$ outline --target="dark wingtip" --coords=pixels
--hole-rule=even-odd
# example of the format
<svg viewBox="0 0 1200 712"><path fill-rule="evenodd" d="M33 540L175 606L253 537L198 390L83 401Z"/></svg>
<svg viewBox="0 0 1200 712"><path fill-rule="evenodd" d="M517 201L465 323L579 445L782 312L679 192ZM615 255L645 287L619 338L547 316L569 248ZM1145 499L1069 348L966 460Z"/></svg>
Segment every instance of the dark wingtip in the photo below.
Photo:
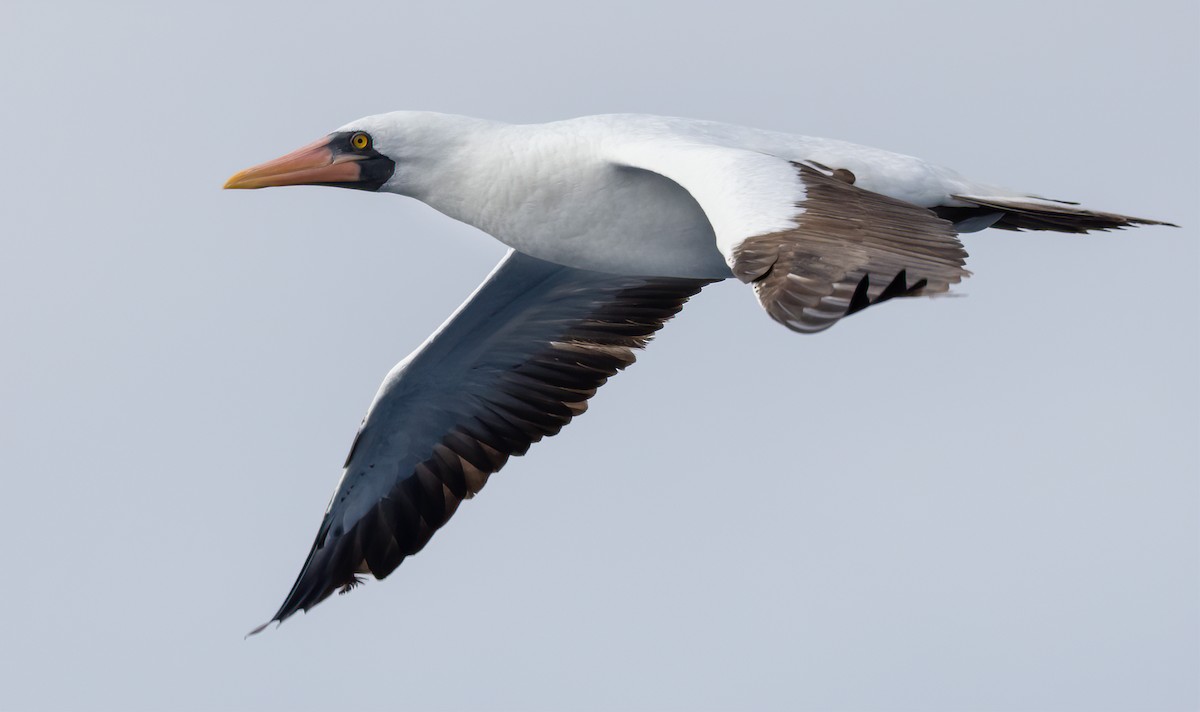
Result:
<svg viewBox="0 0 1200 712"><path fill-rule="evenodd" d="M256 627L245 635L243 639L247 639L260 633L266 629L271 623L276 622L279 620L274 618Z"/></svg>
<svg viewBox="0 0 1200 712"><path fill-rule="evenodd" d="M1126 217L1127 225L1167 226L1177 228L1182 227L1179 225L1171 222L1142 218L1121 216Z"/></svg>

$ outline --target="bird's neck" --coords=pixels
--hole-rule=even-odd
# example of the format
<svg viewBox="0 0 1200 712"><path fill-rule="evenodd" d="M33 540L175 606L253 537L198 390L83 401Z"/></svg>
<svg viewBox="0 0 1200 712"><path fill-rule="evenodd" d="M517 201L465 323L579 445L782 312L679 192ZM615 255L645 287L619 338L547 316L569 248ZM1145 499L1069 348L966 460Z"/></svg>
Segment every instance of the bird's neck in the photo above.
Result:
<svg viewBox="0 0 1200 712"><path fill-rule="evenodd" d="M398 139L404 149L397 161L395 176L388 189L393 192L415 198L453 218L476 225L481 204L486 202L504 153L502 136L507 125L470 117L436 114L405 130L404 135Z"/></svg>
<svg viewBox="0 0 1200 712"><path fill-rule="evenodd" d="M512 231L528 227L509 223L524 221L529 204L544 202L550 194L570 188L577 176L564 174L564 166L578 168L573 162L563 163L562 156L570 152L577 139L568 128L556 130L557 124L512 125L459 116L436 115L405 137L403 154L397 162L396 180L390 190L419 200L450 217L473 226L504 241Z"/></svg>

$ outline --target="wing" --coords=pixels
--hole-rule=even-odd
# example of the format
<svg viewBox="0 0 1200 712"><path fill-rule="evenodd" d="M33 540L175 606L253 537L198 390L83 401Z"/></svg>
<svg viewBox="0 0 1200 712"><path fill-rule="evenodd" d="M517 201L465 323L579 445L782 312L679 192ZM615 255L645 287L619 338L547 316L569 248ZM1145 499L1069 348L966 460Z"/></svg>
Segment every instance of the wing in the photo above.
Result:
<svg viewBox="0 0 1200 712"><path fill-rule="evenodd" d="M608 378L635 361L635 353L710 280L619 276L567 268L511 251L486 281L430 339L389 373L366 416L345 463L342 478L329 505L309 555L289 595L271 621L281 621L359 583L358 573L384 578L408 556L418 552L455 511L462 500L474 496L510 456L524 454L533 442L554 434L587 408L587 401Z"/></svg>
<svg viewBox="0 0 1200 712"><path fill-rule="evenodd" d="M970 273L964 268L967 252L957 238L954 225L922 207L854 187L847 179L827 174L812 165L795 164L806 190L794 228L747 238L734 246L730 254L732 271L740 280L753 284L761 304L774 319L796 331L810 333L826 329L845 316L895 297L944 293Z"/></svg>
<svg viewBox="0 0 1200 712"><path fill-rule="evenodd" d="M651 146L626 145L613 153L614 162L660 173L688 190L702 207L713 226L718 246L735 276L753 286L764 309L775 319L797 332L821 332L845 316L894 297L927 295L947 291L970 273L964 268L967 253L957 238L954 224L925 208L855 186L855 174L842 167L831 168L811 161L796 162L764 153L722 146L670 143ZM899 172L893 178L895 192L903 193L901 182L911 177L927 187L940 178ZM875 182L887 188L886 179Z"/></svg>

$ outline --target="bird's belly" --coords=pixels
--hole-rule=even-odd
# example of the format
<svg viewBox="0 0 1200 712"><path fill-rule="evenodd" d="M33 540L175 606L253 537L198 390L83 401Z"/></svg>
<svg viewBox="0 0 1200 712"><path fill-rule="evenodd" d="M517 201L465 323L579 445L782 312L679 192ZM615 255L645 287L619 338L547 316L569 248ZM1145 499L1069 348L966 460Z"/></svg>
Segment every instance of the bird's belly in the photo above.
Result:
<svg viewBox="0 0 1200 712"><path fill-rule="evenodd" d="M507 245L534 257L577 268L620 274L705 278L725 278L732 275L716 245L713 229L702 209L685 189L658 174L633 168L606 167L589 174L556 184L525 197L511 221L489 231Z"/></svg>

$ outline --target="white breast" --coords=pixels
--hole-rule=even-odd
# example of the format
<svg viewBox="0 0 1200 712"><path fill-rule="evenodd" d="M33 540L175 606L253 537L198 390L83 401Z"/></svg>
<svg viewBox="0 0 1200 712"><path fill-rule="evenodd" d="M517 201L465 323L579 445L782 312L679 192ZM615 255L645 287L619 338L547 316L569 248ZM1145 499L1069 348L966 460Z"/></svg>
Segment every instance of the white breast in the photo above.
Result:
<svg viewBox="0 0 1200 712"><path fill-rule="evenodd" d="M535 257L577 268L622 274L723 278L731 275L716 245L711 224L694 198L676 183L652 172L616 165L601 154L604 134L581 127L566 127L562 123L539 126L513 126L478 143L458 157L453 176L439 179L439 188L419 197L427 204L455 218L478 227L510 247Z"/></svg>

